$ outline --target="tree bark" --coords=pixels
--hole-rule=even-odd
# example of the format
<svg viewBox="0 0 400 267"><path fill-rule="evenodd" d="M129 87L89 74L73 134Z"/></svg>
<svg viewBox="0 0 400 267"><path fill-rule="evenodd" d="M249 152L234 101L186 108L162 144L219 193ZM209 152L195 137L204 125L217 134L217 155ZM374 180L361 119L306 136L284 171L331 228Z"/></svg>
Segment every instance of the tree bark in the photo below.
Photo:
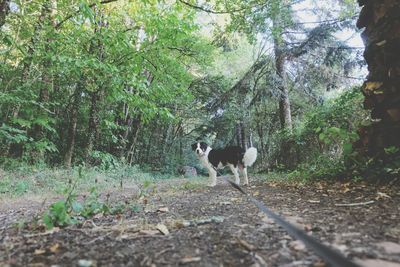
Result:
<svg viewBox="0 0 400 267"><path fill-rule="evenodd" d="M242 148L246 150L247 148L247 144L246 140L245 129L243 123L241 121L237 123L236 127L236 131L237 145Z"/></svg>
<svg viewBox="0 0 400 267"><path fill-rule="evenodd" d="M100 122L100 118L99 114L100 110L99 105L102 99L103 89L100 85L96 92L90 92L91 100L91 104L89 116L88 127L88 131L87 144L85 150L85 158L87 162L90 158L90 155L95 145L96 140L98 140L99 135L98 131ZM103 15L99 9L100 8L95 7L95 11L98 18L95 24L94 34L102 30L105 25L104 18L103 20ZM104 45L100 39L96 44L92 42L92 46L90 50L97 50L98 59L101 63L104 59Z"/></svg>
<svg viewBox="0 0 400 267"><path fill-rule="evenodd" d="M49 59L45 59L42 65L43 73L41 79L41 86L39 94L38 102L44 106L48 106L50 91L53 82L53 78L50 72L51 62ZM48 0L43 4L41 17L44 17L40 21L40 23L46 23L54 27L55 23L54 19L55 15L56 5L54 0ZM35 140L39 140L44 137L42 125L38 124L34 124L33 131L32 135ZM54 39L48 37L45 42L45 47L46 51L49 51L51 46L50 46ZM41 115L42 111L40 107L37 113ZM42 115L47 118L47 111ZM44 157L41 154L40 157Z"/></svg>
<svg viewBox="0 0 400 267"><path fill-rule="evenodd" d="M83 85L84 83L83 81L79 81L75 90L72 101L70 113L70 117L67 135L66 145L66 149L64 157L64 165L67 167L71 167L73 153L74 151L76 135L77 122L78 122L79 109L81 101L83 89Z"/></svg>
<svg viewBox="0 0 400 267"><path fill-rule="evenodd" d="M364 55L368 65L369 73L367 80L362 87L362 91L365 97L364 105L366 109L371 109L371 116L375 121L371 126L360 129L360 133L361 137L358 146L369 155L375 157L385 156L385 148L392 147L400 148L400 49L400 1L396 0L374 1L359 0L359 4L363 7L356 25L360 28L366 28L362 34L363 40L366 47Z"/></svg>
<svg viewBox="0 0 400 267"><path fill-rule="evenodd" d="M89 160L91 152L93 151L94 145L96 140L98 140L99 134L98 130L100 122L99 113L99 105L98 103L100 99L99 94L98 92L92 92L90 93L91 99L91 105L89 114L88 129L87 145L85 149L85 156L86 160Z"/></svg>
<svg viewBox="0 0 400 267"><path fill-rule="evenodd" d="M276 73L279 78L279 83L278 87L280 92L279 105L279 109L281 128L291 130L292 126L291 110L290 103L289 94L287 86L285 65L286 57L279 46L278 41L276 40L274 41L275 49L275 53Z"/></svg>
<svg viewBox="0 0 400 267"><path fill-rule="evenodd" d="M0 0L0 29L5 23L6 17L8 14L10 9L9 6L9 0Z"/></svg>

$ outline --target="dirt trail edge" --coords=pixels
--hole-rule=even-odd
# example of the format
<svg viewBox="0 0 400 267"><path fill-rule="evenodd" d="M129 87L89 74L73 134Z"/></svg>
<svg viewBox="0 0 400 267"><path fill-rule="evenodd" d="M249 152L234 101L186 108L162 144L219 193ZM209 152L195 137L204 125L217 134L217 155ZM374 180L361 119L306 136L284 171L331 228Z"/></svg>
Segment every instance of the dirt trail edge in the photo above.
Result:
<svg viewBox="0 0 400 267"><path fill-rule="evenodd" d="M213 189L181 179L162 182L149 196L135 200L140 207L115 216L98 216L81 224L46 232L36 232L16 226L24 220L29 221L40 205L24 205L20 203L13 210L8 202L6 208L0 206L0 266L164 266L326 266L323 262L299 241L293 239L281 228L221 179ZM346 257L363 266L400 266L400 196L398 188L377 187L360 184L325 184L321 183L305 186L298 186L275 182L253 181L247 191L283 217L319 240L343 253ZM117 201L132 200L132 195L126 192L110 192Z"/></svg>

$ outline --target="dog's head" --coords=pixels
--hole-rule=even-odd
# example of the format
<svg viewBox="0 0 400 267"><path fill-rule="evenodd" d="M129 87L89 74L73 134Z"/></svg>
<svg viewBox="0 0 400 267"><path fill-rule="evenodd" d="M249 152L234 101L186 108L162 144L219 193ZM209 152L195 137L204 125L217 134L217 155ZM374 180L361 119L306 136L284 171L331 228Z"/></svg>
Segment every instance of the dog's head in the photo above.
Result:
<svg viewBox="0 0 400 267"><path fill-rule="evenodd" d="M192 144L192 149L196 154L196 155L200 157L205 155L209 147L206 143L202 142L199 142Z"/></svg>

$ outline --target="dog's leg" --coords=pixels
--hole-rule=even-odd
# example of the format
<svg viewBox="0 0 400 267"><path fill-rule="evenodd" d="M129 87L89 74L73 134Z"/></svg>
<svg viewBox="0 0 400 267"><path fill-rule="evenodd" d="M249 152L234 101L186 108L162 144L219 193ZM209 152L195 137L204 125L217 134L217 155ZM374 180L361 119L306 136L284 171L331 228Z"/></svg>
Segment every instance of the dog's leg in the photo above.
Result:
<svg viewBox="0 0 400 267"><path fill-rule="evenodd" d="M248 183L248 178L247 169L245 166L242 170L242 172L244 179L244 185L248 185L249 181Z"/></svg>
<svg viewBox="0 0 400 267"><path fill-rule="evenodd" d="M229 164L230 169L234 175L235 179L235 183L239 185L240 184L240 180L238 170L238 168L231 164Z"/></svg>
<svg viewBox="0 0 400 267"><path fill-rule="evenodd" d="M213 187L216 186L217 178L217 174L216 170L215 170L212 168L207 169L209 170L209 174L210 182L209 186Z"/></svg>

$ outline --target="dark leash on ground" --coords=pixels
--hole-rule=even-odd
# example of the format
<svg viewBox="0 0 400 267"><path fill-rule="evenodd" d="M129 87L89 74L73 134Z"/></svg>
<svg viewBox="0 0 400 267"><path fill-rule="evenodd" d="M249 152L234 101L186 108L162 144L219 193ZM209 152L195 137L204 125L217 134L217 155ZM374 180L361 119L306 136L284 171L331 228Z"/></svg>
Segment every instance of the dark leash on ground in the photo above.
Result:
<svg viewBox="0 0 400 267"><path fill-rule="evenodd" d="M336 267L361 267L347 259L340 253L334 250L323 244L319 241L313 237L309 235L304 231L296 227L269 209L261 202L254 198L248 194L238 185L232 181L225 177L223 177L230 185L239 191L244 195L259 208L262 212L266 214L271 218L279 225L284 228L287 232L297 239L300 240L307 246L311 249L327 263L331 266Z"/></svg>

